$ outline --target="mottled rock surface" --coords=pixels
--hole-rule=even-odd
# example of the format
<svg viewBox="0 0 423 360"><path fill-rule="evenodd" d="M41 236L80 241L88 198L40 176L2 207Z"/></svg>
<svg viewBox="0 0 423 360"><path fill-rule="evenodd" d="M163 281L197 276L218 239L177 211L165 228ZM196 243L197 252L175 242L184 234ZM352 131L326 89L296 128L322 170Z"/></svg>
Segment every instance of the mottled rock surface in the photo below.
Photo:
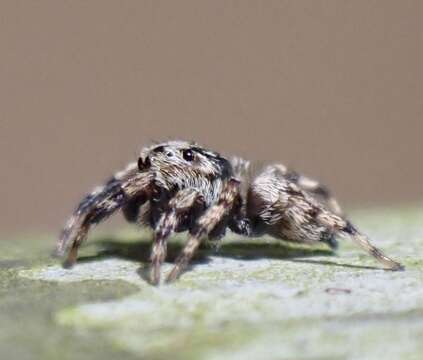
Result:
<svg viewBox="0 0 423 360"><path fill-rule="evenodd" d="M80 253L80 262L72 270L63 270L57 260L49 258L54 238L42 237L35 239L25 236L19 239L0 241L0 351L2 359L132 359L138 358L161 359L388 359L423 359L423 208L394 209L354 212L352 217L377 245L407 266L404 272L383 271L378 263L347 241L343 241L336 255L324 247L295 246L270 239L244 239L228 235L220 251L216 253L211 249L203 249L188 272L175 284L153 288L144 280L149 252L149 234L133 229L110 233L96 231ZM169 262L164 267L164 273L169 271L184 239L183 235L172 239L169 249Z"/></svg>

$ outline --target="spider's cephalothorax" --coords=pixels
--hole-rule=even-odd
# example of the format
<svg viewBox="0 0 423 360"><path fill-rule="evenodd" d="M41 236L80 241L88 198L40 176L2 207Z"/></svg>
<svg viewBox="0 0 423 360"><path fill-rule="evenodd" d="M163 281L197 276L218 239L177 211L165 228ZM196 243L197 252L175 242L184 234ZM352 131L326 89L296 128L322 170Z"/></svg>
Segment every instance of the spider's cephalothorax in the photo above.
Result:
<svg viewBox="0 0 423 360"><path fill-rule="evenodd" d="M334 249L337 245L335 236L349 237L390 269L399 270L402 266L385 255L378 249L344 217L338 204L325 187L315 181L288 170L282 165L267 166L253 175L249 168L249 162L239 158L228 160L217 153L206 149L196 144L182 141L170 141L144 148L137 162L129 164L126 169L118 173L103 186L97 188L83 199L66 225L58 242L57 253L62 256L70 246L65 265L70 267L75 263L79 246L85 239L91 226L100 222L120 208L127 220L151 227L154 231L151 258L151 282L157 285L160 281L160 268L165 259L167 239L174 232L189 231L189 238L167 279L169 281L176 279L189 262L203 238L220 239L228 228L234 232L246 236L268 235L294 242L308 243L325 242Z"/></svg>

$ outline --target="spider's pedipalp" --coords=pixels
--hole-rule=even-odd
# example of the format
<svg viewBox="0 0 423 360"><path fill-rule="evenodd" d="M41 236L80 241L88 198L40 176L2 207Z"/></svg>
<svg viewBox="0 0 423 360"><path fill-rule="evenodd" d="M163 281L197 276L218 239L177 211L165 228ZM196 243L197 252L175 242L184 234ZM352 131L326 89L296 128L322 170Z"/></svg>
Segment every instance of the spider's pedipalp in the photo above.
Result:
<svg viewBox="0 0 423 360"><path fill-rule="evenodd" d="M144 192L146 192L151 180L147 173L139 173L134 165L130 164L126 170L118 173L103 186L97 188L83 199L75 211L66 224L57 243L56 250L56 256L62 256L65 252L71 243L71 248L65 265L69 267L73 265L76 260L77 252L80 245L85 239L91 226L102 221L119 209L129 201L135 197L141 197ZM148 197L144 196L145 200Z"/></svg>
<svg viewBox="0 0 423 360"><path fill-rule="evenodd" d="M188 240L182 252L178 257L172 270L167 277L166 282L171 282L177 279L181 273L186 267L200 245L202 238L210 233L224 218L230 214L239 193L239 181L231 178L224 187L217 203L209 208L199 219L191 232Z"/></svg>

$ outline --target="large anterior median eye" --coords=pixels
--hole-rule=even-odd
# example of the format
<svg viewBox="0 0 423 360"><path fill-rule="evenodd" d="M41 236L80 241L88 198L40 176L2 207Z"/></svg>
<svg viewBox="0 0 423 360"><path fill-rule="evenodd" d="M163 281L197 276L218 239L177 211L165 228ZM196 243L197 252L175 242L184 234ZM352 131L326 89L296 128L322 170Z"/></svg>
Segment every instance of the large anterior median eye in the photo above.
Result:
<svg viewBox="0 0 423 360"><path fill-rule="evenodd" d="M187 161L192 161L194 159L194 155L192 151L189 149L185 149L187 150L183 150L182 154L184 159Z"/></svg>

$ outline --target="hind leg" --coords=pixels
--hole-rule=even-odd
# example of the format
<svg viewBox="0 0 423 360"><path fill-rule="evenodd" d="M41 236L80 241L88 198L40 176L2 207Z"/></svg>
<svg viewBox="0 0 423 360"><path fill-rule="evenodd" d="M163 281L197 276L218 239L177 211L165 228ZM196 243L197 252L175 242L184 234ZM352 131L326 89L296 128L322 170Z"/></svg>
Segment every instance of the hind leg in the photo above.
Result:
<svg viewBox="0 0 423 360"><path fill-rule="evenodd" d="M249 217L253 219L263 228L265 232L276 237L302 243L310 243L321 241L326 235L339 235L343 237L349 237L356 243L388 268L394 270L402 270L402 265L388 257L379 249L372 245L367 237L356 229L349 221L322 206L319 202L296 184L279 175L276 167L272 166L265 169L253 182L250 188L247 207Z"/></svg>
<svg viewBox="0 0 423 360"><path fill-rule="evenodd" d="M341 219L335 215L330 213L326 214L322 213L316 219L319 224L323 224L328 226L335 233L345 238L349 237L359 246L389 269L392 270L403 270L405 267L398 262L389 257L381 250L373 245L370 241L368 237L357 229L352 223L347 220Z"/></svg>
<svg viewBox="0 0 423 360"><path fill-rule="evenodd" d="M279 164L274 166L275 170L276 168L284 178L298 185L302 189L323 200L327 205L332 212L338 215L342 215L343 211L341 207L336 199L332 194L328 187L315 180L300 174L292 170L287 169L283 164Z"/></svg>

